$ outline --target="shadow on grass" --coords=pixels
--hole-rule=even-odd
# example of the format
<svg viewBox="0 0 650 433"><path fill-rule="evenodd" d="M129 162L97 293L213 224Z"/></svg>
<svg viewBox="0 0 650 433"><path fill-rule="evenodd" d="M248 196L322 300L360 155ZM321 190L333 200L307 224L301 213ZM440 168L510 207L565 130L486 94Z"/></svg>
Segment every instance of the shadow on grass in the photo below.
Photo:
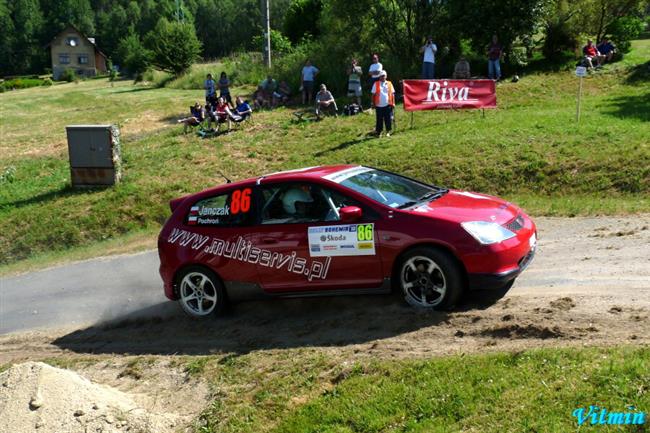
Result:
<svg viewBox="0 0 650 433"><path fill-rule="evenodd" d="M162 354L200 354L227 353L244 354L258 350L310 347L339 347L370 342L396 336L445 323L451 318L449 313L438 311L423 311L408 306L401 297L394 295L385 296L348 296L294 299L277 299L243 302L233 305L225 316L200 321L189 318L181 312L180 307L171 302L165 302L147 307L105 323L72 332L55 340L53 344L61 348L79 353ZM505 292L496 295L471 297L456 311L462 312L487 308L503 296Z"/></svg>
<svg viewBox="0 0 650 433"><path fill-rule="evenodd" d="M625 80L626 84L637 84L643 81L650 81L650 61L631 68L630 72Z"/></svg>
<svg viewBox="0 0 650 433"><path fill-rule="evenodd" d="M345 141L334 147L320 151L314 154L314 156L318 157L326 155L326 154L342 150L348 147L359 144L369 141L378 139L372 135L365 135L356 139Z"/></svg>
<svg viewBox="0 0 650 433"><path fill-rule="evenodd" d="M146 87L142 86L144 87L138 87L130 89L118 90L112 93L114 93L118 94L123 93L131 93L136 92L149 91L158 89L158 87L154 86Z"/></svg>
<svg viewBox="0 0 650 433"><path fill-rule="evenodd" d="M604 112L604 114L610 115L621 118L636 118L646 122L650 121L650 91L646 91L645 93L625 96L619 96L608 100L607 108Z"/></svg>
<svg viewBox="0 0 650 433"><path fill-rule="evenodd" d="M0 208L5 207L13 207L17 208L34 204L43 203L54 199L83 194L91 192L102 191L111 187L112 186L98 186L79 188L75 188L68 184L65 186L58 189L46 192L27 198L13 201L9 201L5 203L0 203Z"/></svg>

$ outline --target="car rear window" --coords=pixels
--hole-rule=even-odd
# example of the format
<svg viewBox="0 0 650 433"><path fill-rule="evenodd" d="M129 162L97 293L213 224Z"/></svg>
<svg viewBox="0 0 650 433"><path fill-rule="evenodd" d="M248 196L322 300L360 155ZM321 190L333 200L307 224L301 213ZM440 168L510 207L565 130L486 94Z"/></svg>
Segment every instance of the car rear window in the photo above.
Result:
<svg viewBox="0 0 650 433"><path fill-rule="evenodd" d="M251 219L251 210L253 205L252 192L252 188L242 188L222 194L199 200L190 207L185 219L186 225L211 226L224 226L243 225L248 224Z"/></svg>

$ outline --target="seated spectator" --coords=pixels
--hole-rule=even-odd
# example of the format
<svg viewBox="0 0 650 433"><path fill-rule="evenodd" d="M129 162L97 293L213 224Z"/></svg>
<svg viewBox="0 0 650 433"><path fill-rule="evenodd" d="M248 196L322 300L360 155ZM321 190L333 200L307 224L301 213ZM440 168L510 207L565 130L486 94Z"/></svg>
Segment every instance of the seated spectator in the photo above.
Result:
<svg viewBox="0 0 650 433"><path fill-rule="evenodd" d="M277 89L273 94L273 107L280 105L286 105L290 99L291 91L288 85L285 80L282 80L279 85Z"/></svg>
<svg viewBox="0 0 650 433"><path fill-rule="evenodd" d="M248 102L243 100L241 96L236 97L236 107L234 113L235 115L239 116L240 120L237 120L240 122L252 117L252 113L253 111Z"/></svg>
<svg viewBox="0 0 650 433"><path fill-rule="evenodd" d="M190 127L194 127L200 125L205 119L205 112L202 106L197 102L192 106L190 106L190 116L185 118L180 119L176 122L184 124L184 133L186 133Z"/></svg>
<svg viewBox="0 0 650 433"><path fill-rule="evenodd" d="M470 64L464 56L461 56L458 62L454 65L453 79L469 79L471 75L470 72Z"/></svg>
<svg viewBox="0 0 650 433"><path fill-rule="evenodd" d="M332 113L336 116L338 116L337 113L338 109L334 98L330 91L328 91L325 84L321 84L320 89L315 98L316 102L316 112L317 116L320 116L321 112L328 112Z"/></svg>
<svg viewBox="0 0 650 433"><path fill-rule="evenodd" d="M588 40L587 44L584 48L583 46L584 61L589 68L594 68L593 62L594 58L597 62L597 67L602 67L602 63L604 60L605 56L601 55L598 50L593 44L592 40Z"/></svg>
<svg viewBox="0 0 650 433"><path fill-rule="evenodd" d="M270 108L273 96L273 94L277 89L277 82L273 79L271 75L268 75L266 79L261 82L258 87L258 99L261 107L265 107Z"/></svg>
<svg viewBox="0 0 650 433"><path fill-rule="evenodd" d="M605 57L605 61L611 62L614 55L616 51L616 47L613 45L609 39L604 38L601 42L597 47L598 52Z"/></svg>
<svg viewBox="0 0 650 433"><path fill-rule="evenodd" d="M227 122L228 126L228 132L231 129L232 121L236 119L229 106L225 99L223 97L219 97L214 112L216 118L217 124L217 132L219 129L219 124Z"/></svg>

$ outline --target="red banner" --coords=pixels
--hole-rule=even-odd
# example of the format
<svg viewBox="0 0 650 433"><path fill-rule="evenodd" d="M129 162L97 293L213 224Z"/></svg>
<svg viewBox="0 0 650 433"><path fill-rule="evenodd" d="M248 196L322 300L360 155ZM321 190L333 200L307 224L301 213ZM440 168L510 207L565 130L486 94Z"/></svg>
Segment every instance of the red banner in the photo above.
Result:
<svg viewBox="0 0 650 433"><path fill-rule="evenodd" d="M480 80L441 80L403 80L404 106L405 111L452 109L496 108L496 102L495 81L486 79Z"/></svg>

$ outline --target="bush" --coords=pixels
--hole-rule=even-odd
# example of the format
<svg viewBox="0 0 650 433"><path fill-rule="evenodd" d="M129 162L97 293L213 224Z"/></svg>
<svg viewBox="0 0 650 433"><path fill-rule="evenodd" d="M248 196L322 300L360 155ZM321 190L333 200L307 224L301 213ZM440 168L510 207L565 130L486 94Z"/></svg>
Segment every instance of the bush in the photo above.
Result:
<svg viewBox="0 0 650 433"><path fill-rule="evenodd" d="M606 34L608 34L621 53L628 53L631 48L631 40L635 39L644 31L644 21L636 17L626 16L617 19L606 28Z"/></svg>
<svg viewBox="0 0 650 433"><path fill-rule="evenodd" d="M152 64L161 70L179 76L190 68L201 52L201 44L197 37L193 24L186 22L171 22L162 17L154 29L148 33L145 39L146 45L152 51Z"/></svg>
<svg viewBox="0 0 650 433"><path fill-rule="evenodd" d="M61 81L72 82L77 80L77 77L74 70L69 68L66 68L60 75L58 80Z"/></svg>
<svg viewBox="0 0 650 433"><path fill-rule="evenodd" d="M563 57L563 53L567 51L574 51L578 46L578 40L575 32L566 21L559 19L555 21L549 22L546 27L546 33L542 49L542 52L545 58L552 61L557 61Z"/></svg>
<svg viewBox="0 0 650 433"><path fill-rule="evenodd" d="M123 59L124 66L129 76L133 78L137 82L143 80L143 74L149 69L151 61L152 53L143 46L138 35L132 33L120 40L117 50L119 57Z"/></svg>
<svg viewBox="0 0 650 433"><path fill-rule="evenodd" d="M42 83L42 86L52 86L53 84L52 80L49 78L45 78Z"/></svg>

